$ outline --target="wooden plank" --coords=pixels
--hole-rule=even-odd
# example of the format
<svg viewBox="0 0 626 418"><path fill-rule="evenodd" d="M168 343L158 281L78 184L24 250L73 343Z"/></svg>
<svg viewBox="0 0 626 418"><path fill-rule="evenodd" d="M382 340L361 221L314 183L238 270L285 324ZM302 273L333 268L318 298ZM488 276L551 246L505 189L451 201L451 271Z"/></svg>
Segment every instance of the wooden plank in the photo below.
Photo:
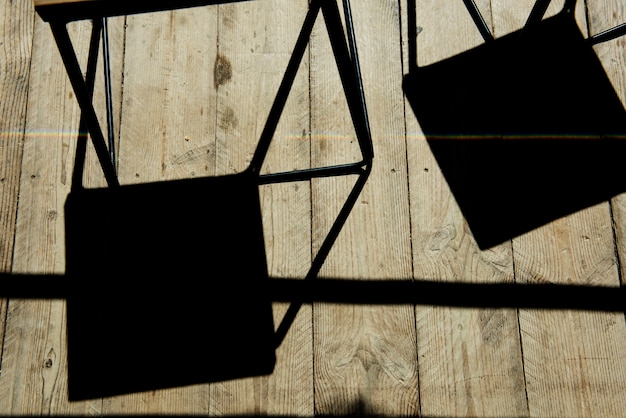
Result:
<svg viewBox="0 0 626 418"><path fill-rule="evenodd" d="M406 166L402 101L400 41L398 31L401 14L397 3L374 1L352 2L356 34L376 155L368 182L320 273L321 278L346 278L355 280L382 279L411 280L410 234ZM314 305L315 413L323 415L416 415L419 410L415 323L412 306L372 306L330 305L318 303ZM352 125L324 25L319 21L312 39L311 51L313 166L351 162L360 159ZM316 252L356 180L343 177L313 180L313 245Z"/></svg>
<svg viewBox="0 0 626 418"><path fill-rule="evenodd" d="M517 317L515 309L465 309L423 306L416 308L420 381L421 413L428 416L522 416L527 414ZM513 283L513 264L510 244L506 243L484 251L480 251L432 153L408 102L406 102L406 115L412 226L413 259L415 279L440 280L446 282ZM462 2L446 3L418 0L416 24L420 27L417 37L417 52L419 66L434 63L479 45L483 41ZM491 26L491 13L489 0L477 3L487 23Z"/></svg>
<svg viewBox="0 0 626 418"><path fill-rule="evenodd" d="M80 113L48 25L36 18L32 63L29 87L28 113L26 117L26 136L20 188L20 202L17 221L13 271L19 273L51 273L62 274L64 270L64 238L63 205L70 186ZM2 376L0 380L0 399L6 400L2 405L2 413L20 414L97 413L101 412L101 400L69 403L67 396L67 356L65 318L65 302L61 300L11 300L8 308ZM84 62L91 30L90 24L71 25L70 30L78 54ZM112 26L112 34L123 33L123 21ZM122 40L113 35L112 40L118 43Z"/></svg>
<svg viewBox="0 0 626 418"><path fill-rule="evenodd" d="M216 55L215 28L217 16L215 8L209 7L199 9L141 15L128 18L124 88L122 110L121 141L119 153L119 176L122 184L141 183L213 175L215 171L214 163L215 141L215 94L211 69Z"/></svg>
<svg viewBox="0 0 626 418"><path fill-rule="evenodd" d="M308 1L285 2L278 0L268 0L241 4L219 6L219 46L215 65L216 87L218 92L216 166L219 175L243 171L250 162L295 43L308 7ZM276 368L270 376L211 384L210 413L232 415L252 414L289 415L313 415L313 400L311 307L304 306L299 313L278 350ZM261 188L262 210L269 272L272 277L303 278L308 269L311 257L310 218L310 188L308 182L264 186ZM304 60L292 88L262 171L267 173L306 168L310 166L308 60ZM273 304L276 324L282 319L286 305Z"/></svg>
<svg viewBox="0 0 626 418"><path fill-rule="evenodd" d="M626 104L626 69L626 47L625 38L621 37L615 40L595 46L594 48L601 60L609 78L613 84L616 92L624 104ZM616 1L589 1L589 24L591 33L596 34L620 24L626 21L626 8L622 2ZM626 266L624 262L626 258L626 193L612 199L612 211L616 236L616 242L620 263L620 274L622 285L626 285Z"/></svg>
<svg viewBox="0 0 626 418"><path fill-rule="evenodd" d="M269 273L271 277L284 278L303 278L309 270L311 259L311 193L310 182L299 182L265 186L261 188L263 220ZM313 346L312 311L311 306L303 306L293 322L285 339L277 349L277 365L273 374L267 378L267 406L263 412L272 415L309 416L314 414L313 381ZM308 8L308 1L295 1L287 4L282 0L267 2L267 11L255 15L264 18L264 44L259 45L256 66L265 69L257 83L261 83L259 107L255 109L258 122L264 121L289 59ZM266 173L310 168L310 119L309 65L308 55L306 53L296 78L262 172ZM288 305L275 303L273 307L276 327L280 323ZM260 135L262 124L257 123L256 138ZM259 24L257 39L262 32Z"/></svg>
<svg viewBox="0 0 626 418"><path fill-rule="evenodd" d="M625 409L623 396L626 380L626 327L622 314L575 311L554 312L521 310L519 314L527 392L530 415L537 416L619 416ZM608 203L602 203L558 220L518 238L513 241L516 281L523 283L541 283L586 284L617 286L619 282L614 249L613 234ZM532 2L507 2L510 19L495 24L511 27L518 26Z"/></svg>
<svg viewBox="0 0 626 418"><path fill-rule="evenodd" d="M0 159L3 163L0 167L0 271L7 272L11 270L14 233L22 152L22 147L24 136L27 94L33 34L32 6L29 2L17 4L2 2L3 13L0 22L0 31L3 35L3 47L0 53L0 62L2 62L2 71L0 75L0 97L4 97L0 105Z"/></svg>
<svg viewBox="0 0 626 418"><path fill-rule="evenodd" d="M544 416L604 416L619 415L625 410L623 394L626 382L626 368L625 355L626 330L623 314L573 311L553 312L522 310L520 314L520 322L527 393L531 415ZM560 283L617 286L618 282L608 205L602 204L557 221L514 241L517 280L523 283Z"/></svg>
<svg viewBox="0 0 626 418"><path fill-rule="evenodd" d="M483 43L482 39L469 14L462 2L454 2L460 4L448 5L426 0L416 0L416 8L417 12L416 21L418 28L417 42L418 56L418 64L422 67L458 54ZM491 26L491 13L489 1L476 1L485 21Z"/></svg>
<svg viewBox="0 0 626 418"><path fill-rule="evenodd" d="M27 136L24 146L24 155L20 205L18 215L14 261L14 272L62 272L62 260L58 260L59 213L62 213L62 198L57 194L66 191L64 186L58 190L59 179L60 155L63 149L69 149L69 144L76 134L76 119L74 106L64 106L71 101L67 97L69 90L56 48L46 25L37 21L35 27L35 43L33 49L28 118L26 122ZM4 413L23 414L41 414L49 405L54 373L59 371L61 348L55 343L60 343L58 332L54 332L52 340L48 338L53 308L58 313L58 303L46 301L31 301L11 300L9 306L3 361L1 398L9 401L2 403ZM59 136L46 137L46 132L60 132ZM40 105L46 102L46 106L37 109L37 100ZM65 120L65 126L58 125Z"/></svg>
<svg viewBox="0 0 626 418"><path fill-rule="evenodd" d="M3 99L0 103L0 170L0 272L10 272L12 268L13 250L21 169L23 144L25 132L25 122L33 33L33 8L30 2L15 3L3 2L0 6L2 10L0 21L0 31L3 35L3 47L0 53L0 62L2 66L0 73L0 95ZM7 304L7 299L0 299L0 372L2 368L1 363Z"/></svg>

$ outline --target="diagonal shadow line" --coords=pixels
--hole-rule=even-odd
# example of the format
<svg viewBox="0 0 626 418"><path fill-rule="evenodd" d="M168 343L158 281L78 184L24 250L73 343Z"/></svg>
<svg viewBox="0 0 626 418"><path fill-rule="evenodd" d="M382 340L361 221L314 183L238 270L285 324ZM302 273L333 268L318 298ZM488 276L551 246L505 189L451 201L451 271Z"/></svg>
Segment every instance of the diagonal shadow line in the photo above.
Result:
<svg viewBox="0 0 626 418"><path fill-rule="evenodd" d="M626 312L626 287L557 284L481 283L441 282L430 280L410 280L402 279L382 280L324 279L310 280L274 278L269 282L269 296L272 301L279 302L353 304L382 305L399 305L403 304L471 308L505 308L597 311L606 312ZM44 274L16 274L0 273L0 297L5 298L30 299L65 299L69 291L68 283L64 275Z"/></svg>

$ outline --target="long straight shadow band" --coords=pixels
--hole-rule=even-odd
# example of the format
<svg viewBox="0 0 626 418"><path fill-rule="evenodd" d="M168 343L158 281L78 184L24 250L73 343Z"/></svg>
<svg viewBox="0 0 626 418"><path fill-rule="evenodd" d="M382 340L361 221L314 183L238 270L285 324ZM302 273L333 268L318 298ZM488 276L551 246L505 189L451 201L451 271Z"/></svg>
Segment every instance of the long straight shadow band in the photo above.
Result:
<svg viewBox="0 0 626 418"><path fill-rule="evenodd" d="M443 306L467 308L508 308L554 310L570 310L612 312L626 312L626 288L603 286L548 284L485 283L440 282L429 280L378 280L322 279L312 280L273 278L269 282L268 295L272 302L290 302L298 305L316 303L380 305L402 305ZM12 274L0 273L0 298L35 299L64 299L69 292L67 279L62 275Z"/></svg>

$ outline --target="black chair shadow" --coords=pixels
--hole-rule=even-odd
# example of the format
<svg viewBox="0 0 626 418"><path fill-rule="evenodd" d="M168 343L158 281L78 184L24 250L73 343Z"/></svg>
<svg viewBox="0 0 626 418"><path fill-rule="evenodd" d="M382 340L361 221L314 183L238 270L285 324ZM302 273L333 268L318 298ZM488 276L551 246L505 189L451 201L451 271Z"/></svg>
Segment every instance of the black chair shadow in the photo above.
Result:
<svg viewBox="0 0 626 418"><path fill-rule="evenodd" d="M271 302L267 290L268 277L258 194L258 178L245 173L231 176L174 181L99 189L80 189L70 193L65 208L69 395L72 400L92 398L268 374L272 372L275 362L275 341Z"/></svg>
<svg viewBox="0 0 626 418"><path fill-rule="evenodd" d="M626 151L626 112L591 45L582 35L570 11L565 10L557 15L448 59L423 67L413 66L404 81L405 93L419 121L434 156L480 247L484 249L511 239L561 217L609 199L626 190L626 177L622 172L622 161Z"/></svg>

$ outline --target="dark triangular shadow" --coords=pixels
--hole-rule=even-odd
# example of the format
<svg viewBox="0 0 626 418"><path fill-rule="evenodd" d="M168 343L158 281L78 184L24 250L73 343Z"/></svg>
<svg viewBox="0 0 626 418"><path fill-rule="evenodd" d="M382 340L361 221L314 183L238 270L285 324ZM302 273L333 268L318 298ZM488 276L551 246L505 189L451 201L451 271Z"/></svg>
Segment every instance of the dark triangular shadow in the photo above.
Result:
<svg viewBox="0 0 626 418"><path fill-rule="evenodd" d="M275 339L271 304L267 290L268 280L258 192L258 178L247 173L224 177L185 180L99 189L76 190L69 195L65 208L66 230L66 269L69 282L67 289L69 394L71 401L267 374L272 372L275 362Z"/></svg>
<svg viewBox="0 0 626 418"><path fill-rule="evenodd" d="M626 178L621 173L621 162L626 151L626 113L590 43L584 39L571 14L565 11L538 24L487 43L461 54L425 67L414 67L404 79L405 92L423 130L433 153L480 247L487 248L527 232L558 218L606 200L626 190Z"/></svg>

